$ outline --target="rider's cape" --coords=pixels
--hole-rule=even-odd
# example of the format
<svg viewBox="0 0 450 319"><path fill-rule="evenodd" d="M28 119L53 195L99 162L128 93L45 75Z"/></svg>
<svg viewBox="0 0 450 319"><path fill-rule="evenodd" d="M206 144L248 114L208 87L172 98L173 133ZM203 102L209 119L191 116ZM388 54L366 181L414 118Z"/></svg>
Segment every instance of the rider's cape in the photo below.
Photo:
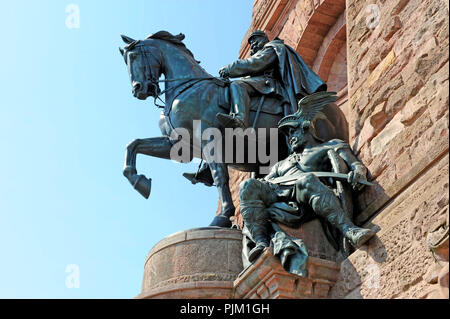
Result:
<svg viewBox="0 0 450 319"><path fill-rule="evenodd" d="M295 50L286 44L280 39L276 39L264 45L267 47L272 47L277 55L279 63L278 64L279 72L288 95L291 106L290 113L294 113L297 109L297 103L298 99L316 92L327 90L327 86L318 75L314 73Z"/></svg>

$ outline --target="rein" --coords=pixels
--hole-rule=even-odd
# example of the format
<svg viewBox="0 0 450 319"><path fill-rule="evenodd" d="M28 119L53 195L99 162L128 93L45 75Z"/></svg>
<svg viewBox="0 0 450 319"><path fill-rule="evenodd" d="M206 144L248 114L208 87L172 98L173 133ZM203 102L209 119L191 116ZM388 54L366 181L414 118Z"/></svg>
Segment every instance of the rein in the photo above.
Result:
<svg viewBox="0 0 450 319"><path fill-rule="evenodd" d="M221 78L215 77L191 77L189 78L176 78L172 79L156 80L154 83L153 80L149 80L153 85L157 85L157 83L164 82L171 82L180 81L184 80L184 81L175 86L168 89L162 91L156 94L154 104L159 108L165 108L165 105L160 105L156 104L156 99L159 99L162 103L166 103L159 97L163 94L172 90L174 90L187 83L198 80L196 81L198 82L193 83L180 92L178 93L180 94L185 90L191 87L197 83L204 80L218 79L222 79Z"/></svg>
<svg viewBox="0 0 450 319"><path fill-rule="evenodd" d="M192 81L196 81L182 90L177 94L179 94L188 89L197 83L204 80L214 80L214 79L226 82L230 80L219 77L198 77L176 78L160 80L155 78L150 70L151 65L148 58L147 53L154 56L152 53L144 49L142 44L138 46L136 45L140 43L137 40L134 45L137 46L140 52L144 57L146 63L149 70L146 75L147 79L150 83L155 89L154 104L159 108L165 108L165 102L159 97L163 94L176 89L183 85L188 83ZM161 91L157 83L164 82L174 82L176 81L182 81L182 82L168 89ZM157 104L157 99L159 99L164 105ZM154 58L158 61L158 59Z"/></svg>

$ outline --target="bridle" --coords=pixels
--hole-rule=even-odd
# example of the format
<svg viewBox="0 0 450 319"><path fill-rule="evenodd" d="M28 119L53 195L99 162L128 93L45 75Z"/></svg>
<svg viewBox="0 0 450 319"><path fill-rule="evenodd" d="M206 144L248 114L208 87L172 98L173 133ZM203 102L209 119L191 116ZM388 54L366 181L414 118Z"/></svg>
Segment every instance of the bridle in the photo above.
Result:
<svg viewBox="0 0 450 319"><path fill-rule="evenodd" d="M127 50L131 50L137 48L139 53L143 56L145 63L144 68L145 66L145 80L152 86L154 94L154 103L156 107L161 108L165 108L165 102L159 97L162 95L170 91L175 90L183 85L187 84L190 82L192 82L177 94L177 96L194 85L204 80L218 79L222 81L227 81L229 80L219 77L199 77L177 78L168 79L160 80L152 73L152 69L149 56L150 54L157 61L159 61L154 54L150 51L143 49L146 45L137 40L127 46ZM175 82L178 81L182 81L176 85L162 91L160 90L159 83L164 82ZM159 99L164 105L157 104L157 99ZM163 65L159 64L159 68L161 69Z"/></svg>
<svg viewBox="0 0 450 319"><path fill-rule="evenodd" d="M159 97L162 94L158 84L158 80L156 76L152 73L152 69L150 62L150 58L149 60L148 54L153 56L156 61L160 61L149 51L144 49L145 44L140 44L138 39L133 47L133 48L137 48L139 53L143 56L145 62L144 65L145 70L144 73L146 82L150 84L153 88L153 92L155 92L154 99L155 97L154 104L158 107L162 107L156 103L156 99L158 98L162 101ZM160 63L159 68L161 68L162 67Z"/></svg>

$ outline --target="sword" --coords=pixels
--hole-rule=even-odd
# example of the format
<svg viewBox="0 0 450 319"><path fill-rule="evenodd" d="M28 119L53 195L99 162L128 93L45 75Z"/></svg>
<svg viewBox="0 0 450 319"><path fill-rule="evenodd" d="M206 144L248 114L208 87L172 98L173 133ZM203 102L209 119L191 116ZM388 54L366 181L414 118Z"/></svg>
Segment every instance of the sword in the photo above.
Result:
<svg viewBox="0 0 450 319"><path fill-rule="evenodd" d="M275 184L292 185L305 173L301 173L303 174L298 174L286 176L277 177L272 179L267 180L267 181ZM318 177L329 177L341 180L347 181L348 174L329 172L307 172L313 174ZM373 186L373 184L365 180L359 179L358 178L357 183L363 184L369 186Z"/></svg>

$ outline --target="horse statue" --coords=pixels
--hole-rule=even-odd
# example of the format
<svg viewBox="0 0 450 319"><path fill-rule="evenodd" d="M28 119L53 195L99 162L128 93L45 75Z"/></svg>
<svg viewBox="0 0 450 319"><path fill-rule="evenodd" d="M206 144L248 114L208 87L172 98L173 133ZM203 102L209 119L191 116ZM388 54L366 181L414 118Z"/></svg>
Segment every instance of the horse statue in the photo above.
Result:
<svg viewBox="0 0 450 319"><path fill-rule="evenodd" d="M209 226L232 227L229 217L233 216L235 211L228 183L228 166L243 171L255 171L263 164L259 161L243 163L235 158L230 162L213 160L211 153L205 150L212 140L200 138L207 129L223 129L216 117L218 113L230 110L227 88L229 80L215 77L206 72L183 43L184 35L180 34L175 36L165 31L160 31L142 40L135 40L126 36L121 36L126 45L120 51L127 65L132 87L133 97L143 100L150 96L156 100L160 95L165 94L165 103L159 126L163 136L149 138L135 139L127 145L123 174L140 194L148 199L151 189L151 180L142 175L137 175L136 164L137 153L165 159L171 159L171 149L179 141L180 135L177 130L182 129L188 133L188 145L200 145L200 151L190 156L187 162L195 157L206 159L215 185L219 191L220 211ZM276 128L279 121L284 115L282 106L275 97L266 96L264 100L259 97L252 98L250 117L254 130ZM323 139L339 138L348 140L347 123L343 114L335 104L328 104L322 111L325 116L316 123L316 130ZM281 139L278 155L287 156L287 142ZM201 121L200 132L194 126L195 121ZM268 137L263 137L263 141L267 148L270 142ZM161 92L159 85L163 81L166 88ZM159 80L163 74L165 79Z"/></svg>

